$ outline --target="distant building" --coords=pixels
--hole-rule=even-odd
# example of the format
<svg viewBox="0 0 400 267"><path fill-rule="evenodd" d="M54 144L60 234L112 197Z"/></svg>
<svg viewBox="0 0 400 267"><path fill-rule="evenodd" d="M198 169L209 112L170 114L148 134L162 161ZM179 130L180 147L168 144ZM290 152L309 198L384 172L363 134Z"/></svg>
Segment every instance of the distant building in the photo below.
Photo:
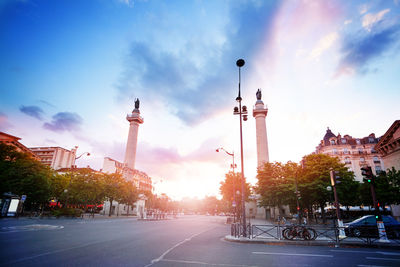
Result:
<svg viewBox="0 0 400 267"><path fill-rule="evenodd" d="M37 160L39 160L41 159L37 156L28 148L18 141L22 139L21 138L2 132L0 132L0 142L9 145L14 146L18 152L26 153L30 155L32 157Z"/></svg>
<svg viewBox="0 0 400 267"><path fill-rule="evenodd" d="M341 136L340 134L336 135L328 128L324 137L316 149L316 154L325 154L338 157L342 163L345 163L349 170L354 172L356 180L361 182L364 180L360 169L365 166L370 166L375 174L385 169L384 168L384 164L381 156L375 148L375 145L379 142L379 138L375 138L375 134L371 133L369 136L361 138L354 138L348 135Z"/></svg>
<svg viewBox="0 0 400 267"><path fill-rule="evenodd" d="M386 132L380 139L378 143L376 144L375 148L381 155L386 169L391 169L393 166L396 170L400 170L400 120L396 120L390 127ZM391 205L392 215L400 222L400 205Z"/></svg>
<svg viewBox="0 0 400 267"><path fill-rule="evenodd" d="M29 149L37 156L43 164L48 166L55 170L63 168L70 168L75 165L76 153L77 147L70 150L65 149L60 147L34 147Z"/></svg>
<svg viewBox="0 0 400 267"><path fill-rule="evenodd" d="M136 186L139 190L146 191L151 191L152 189L152 182L150 177L144 172L134 169L128 168L125 164L113 159L109 158L110 157L105 157L104 159L102 172L107 173L119 173L128 181L133 181Z"/></svg>
<svg viewBox="0 0 400 267"><path fill-rule="evenodd" d="M383 160L386 169L391 169L393 166L396 170L400 170L400 120L396 120L387 131L380 139L378 143L376 144L375 148L380 154Z"/></svg>

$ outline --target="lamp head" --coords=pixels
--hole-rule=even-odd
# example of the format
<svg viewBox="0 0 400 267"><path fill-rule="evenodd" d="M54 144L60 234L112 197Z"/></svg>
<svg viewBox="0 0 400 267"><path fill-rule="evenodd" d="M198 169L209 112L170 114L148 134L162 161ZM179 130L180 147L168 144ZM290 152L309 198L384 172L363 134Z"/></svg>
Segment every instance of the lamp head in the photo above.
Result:
<svg viewBox="0 0 400 267"><path fill-rule="evenodd" d="M236 64L239 68L245 65L245 61L242 59L238 59L236 62Z"/></svg>

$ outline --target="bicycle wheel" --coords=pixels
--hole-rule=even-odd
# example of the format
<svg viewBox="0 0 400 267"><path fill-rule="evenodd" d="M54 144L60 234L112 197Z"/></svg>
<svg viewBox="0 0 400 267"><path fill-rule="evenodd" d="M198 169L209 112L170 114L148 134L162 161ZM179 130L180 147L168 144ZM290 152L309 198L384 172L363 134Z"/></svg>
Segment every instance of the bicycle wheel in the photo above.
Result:
<svg viewBox="0 0 400 267"><path fill-rule="evenodd" d="M295 229L288 228L284 230L284 238L290 240L294 240L292 239L296 236L296 232Z"/></svg>
<svg viewBox="0 0 400 267"><path fill-rule="evenodd" d="M310 240L315 240L317 237L317 232L312 228L307 228L307 229L310 234L311 235Z"/></svg>
<svg viewBox="0 0 400 267"><path fill-rule="evenodd" d="M307 228L303 228L301 232L300 233L301 238L303 238L305 240L309 240L311 239L311 235Z"/></svg>

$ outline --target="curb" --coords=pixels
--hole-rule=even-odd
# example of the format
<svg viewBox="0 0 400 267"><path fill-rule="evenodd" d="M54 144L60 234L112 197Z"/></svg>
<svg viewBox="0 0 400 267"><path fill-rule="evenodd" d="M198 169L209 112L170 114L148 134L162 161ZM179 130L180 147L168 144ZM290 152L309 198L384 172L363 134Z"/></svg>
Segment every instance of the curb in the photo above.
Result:
<svg viewBox="0 0 400 267"><path fill-rule="evenodd" d="M224 237L224 241L239 243L243 243L247 244L251 243L255 244L278 245L284 245L307 246L317 246L340 247L355 247L378 248L389 248L393 249L400 250L400 244L384 244L386 243L378 244L371 244L354 242L342 243L337 244L333 241L310 241L290 240L292 241L286 240L281 240L273 239L269 240L263 239L250 239L242 237L238 238L228 235Z"/></svg>

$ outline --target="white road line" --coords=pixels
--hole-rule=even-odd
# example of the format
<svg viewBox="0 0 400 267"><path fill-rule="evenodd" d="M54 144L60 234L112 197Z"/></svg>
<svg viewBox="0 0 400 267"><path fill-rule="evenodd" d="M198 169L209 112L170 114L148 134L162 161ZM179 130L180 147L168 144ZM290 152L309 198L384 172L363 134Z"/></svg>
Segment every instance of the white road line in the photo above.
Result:
<svg viewBox="0 0 400 267"><path fill-rule="evenodd" d="M333 255L315 254L306 254L288 253L283 253L265 252L252 252L253 254L268 255L274 255L291 256L301 256L318 257L333 257Z"/></svg>
<svg viewBox="0 0 400 267"><path fill-rule="evenodd" d="M181 260L165 259L160 260L163 262L171 262L187 264L193 264L209 266L222 266L239 267L256 267L256 265L244 265L226 264L210 263L195 261L189 261Z"/></svg>
<svg viewBox="0 0 400 267"><path fill-rule="evenodd" d="M199 235L210 230L211 230L215 228L211 228L195 234L184 240L176 244L163 253L159 258L155 259L152 260L151 263L145 266L146 267L152 266L153 264L158 262L162 260L165 256L166 255L171 251L177 247L189 241L194 237Z"/></svg>
<svg viewBox="0 0 400 267"><path fill-rule="evenodd" d="M396 261L400 261L400 259L388 258L384 258L370 257L366 257L366 259L379 260L383 260Z"/></svg>
<svg viewBox="0 0 400 267"><path fill-rule="evenodd" d="M337 250L331 249L330 251L332 252L343 253L341 252L346 253L370 253L375 254L378 252L376 251L362 251L346 250Z"/></svg>
<svg viewBox="0 0 400 267"><path fill-rule="evenodd" d="M385 267L387 266L377 265L356 265L359 267Z"/></svg>

